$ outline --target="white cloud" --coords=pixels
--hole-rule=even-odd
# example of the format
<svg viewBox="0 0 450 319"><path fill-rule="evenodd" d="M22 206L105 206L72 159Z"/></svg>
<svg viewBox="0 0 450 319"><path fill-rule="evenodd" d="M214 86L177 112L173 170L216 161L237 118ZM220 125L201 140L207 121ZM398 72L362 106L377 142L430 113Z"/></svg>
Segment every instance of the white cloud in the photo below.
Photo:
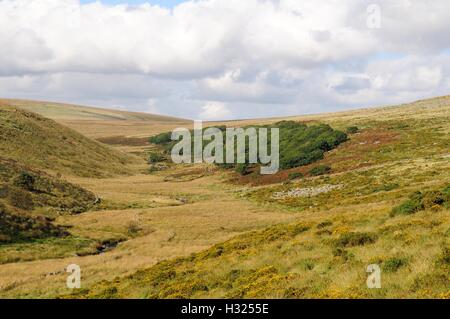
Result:
<svg viewBox="0 0 450 319"><path fill-rule="evenodd" d="M230 114L230 112L225 103L217 102L209 102L202 107L202 111L200 114L200 119L203 120L215 120L226 119Z"/></svg>
<svg viewBox="0 0 450 319"><path fill-rule="evenodd" d="M133 110L148 111L149 107L162 113L195 118L203 114L212 117L261 116L291 113L314 112L365 105L402 102L408 99L449 93L450 63L448 54L450 33L450 4L447 0L377 1L381 8L382 29L368 29L366 24L368 0L314 1L280 0L220 0L188 1L171 10L147 4L138 6L108 6L97 3L82 5L76 0L1 0L0 8L0 96L57 100L105 106L119 105ZM228 113L221 113L225 104Z"/></svg>

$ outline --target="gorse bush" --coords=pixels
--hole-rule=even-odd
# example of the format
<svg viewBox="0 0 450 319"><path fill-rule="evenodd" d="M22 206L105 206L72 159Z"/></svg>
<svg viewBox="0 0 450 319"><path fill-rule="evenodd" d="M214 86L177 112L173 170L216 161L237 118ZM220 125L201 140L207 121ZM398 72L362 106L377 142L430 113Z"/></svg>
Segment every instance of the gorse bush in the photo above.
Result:
<svg viewBox="0 0 450 319"><path fill-rule="evenodd" d="M345 233L340 236L334 243L336 248L352 247L357 246L361 246L374 243L377 239L376 235L372 233L358 232L348 232L350 233Z"/></svg>
<svg viewBox="0 0 450 319"><path fill-rule="evenodd" d="M408 199L392 209L390 215L391 217L399 215L410 215L426 209L438 210L442 208L447 207L450 201L450 195L449 188L450 186L446 186L442 191L437 190L433 190L424 192L417 191L410 195Z"/></svg>
<svg viewBox="0 0 450 319"><path fill-rule="evenodd" d="M359 128L356 126L351 126L347 128L346 131L346 132L350 134L354 134L358 132L359 132Z"/></svg>
<svg viewBox="0 0 450 319"><path fill-rule="evenodd" d="M321 124L308 126L302 123L291 121L282 121L271 125L254 127L257 128L266 128L270 131L271 128L279 128L280 136L279 144L280 156L280 169L287 169L310 164L324 158L324 153L333 149L347 140L347 135L343 132L332 128L326 124ZM179 141L171 141L171 132L166 132L149 138L151 143L163 146L167 154L171 153L172 147ZM247 138L245 153L246 164L250 166L249 159L249 147ZM223 132L223 140L224 146L226 139L226 126L216 127ZM236 164L223 164L223 168L236 168ZM271 136L269 133L267 140L268 145L267 149L270 150L271 140ZM203 141L204 148L210 141ZM237 158L236 153L233 158ZM224 155L226 153L224 147ZM193 130L190 134L193 135ZM237 169L242 171L242 168ZM192 144L194 139L192 137Z"/></svg>
<svg viewBox="0 0 450 319"><path fill-rule="evenodd" d="M391 213L392 216L399 215L408 215L413 214L419 211L424 209L424 206L422 202L423 196L424 195L420 192L415 192L410 196L408 200L405 201L401 204L393 209Z"/></svg>
<svg viewBox="0 0 450 319"><path fill-rule="evenodd" d="M403 258L393 257L385 261L382 265L382 270L386 272L395 272L400 268L405 266L408 265L409 262L407 258Z"/></svg>

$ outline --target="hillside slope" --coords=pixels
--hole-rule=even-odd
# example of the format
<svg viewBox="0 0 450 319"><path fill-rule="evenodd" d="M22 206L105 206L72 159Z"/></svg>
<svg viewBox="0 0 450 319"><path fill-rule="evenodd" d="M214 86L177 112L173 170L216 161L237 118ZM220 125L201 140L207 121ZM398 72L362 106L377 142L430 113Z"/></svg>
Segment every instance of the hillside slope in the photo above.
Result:
<svg viewBox="0 0 450 319"><path fill-rule="evenodd" d="M97 142L91 140L72 130L34 113L6 105L0 105L0 155L5 157L36 168L66 174L90 177L99 177L127 173L125 164L133 161L132 157L113 150Z"/></svg>
<svg viewBox="0 0 450 319"><path fill-rule="evenodd" d="M59 123L76 130L86 136L93 138L100 138L122 136L129 136L146 137L159 132L172 129L180 126L184 127L190 124L188 120L167 116L142 113L90 107L67 104L47 102L20 100L0 99L0 105L4 104L13 106L33 112L37 113L47 118L52 119Z"/></svg>
<svg viewBox="0 0 450 319"><path fill-rule="evenodd" d="M259 187L236 187L236 196L258 204L273 211L290 212L296 221L246 233L190 256L161 262L154 266L114 280L101 282L68 297L110 298L450 298L450 208L450 97L445 97L401 106L339 114L314 116L314 120L337 128L358 127L358 131L350 135L350 139L327 154L319 163L329 165L332 169L322 176L307 176L290 181L285 170L272 177L251 176L252 180L243 180ZM367 266L377 264L381 270L382 289L367 289Z"/></svg>
<svg viewBox="0 0 450 319"><path fill-rule="evenodd" d="M85 211L96 202L96 197L93 193L66 181L61 178L54 177L49 175L44 172L25 166L13 160L0 157L0 202L8 203L18 209L31 211L36 208L41 207L46 207L55 209L59 212L78 213Z"/></svg>

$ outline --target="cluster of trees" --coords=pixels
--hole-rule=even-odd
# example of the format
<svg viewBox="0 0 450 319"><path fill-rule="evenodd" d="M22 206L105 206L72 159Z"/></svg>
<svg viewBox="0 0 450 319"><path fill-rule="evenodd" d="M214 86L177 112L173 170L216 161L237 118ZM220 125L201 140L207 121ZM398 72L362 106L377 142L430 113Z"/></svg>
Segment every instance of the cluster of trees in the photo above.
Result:
<svg viewBox="0 0 450 319"><path fill-rule="evenodd" d="M256 127L259 128L264 127L269 129L270 133L270 128L279 128L280 169L287 169L307 165L323 159L324 153L333 149L343 142L347 140L347 134L339 130L335 130L327 124L306 125L306 124L293 121L283 121L270 125ZM173 147L178 141L171 141L171 132L165 132L150 138L150 142L161 146L168 155ZM232 168L241 174L246 174L251 166L254 165L247 162L242 164L219 164L226 168ZM219 129L223 132L224 144L225 146L226 132L226 127L220 125ZM247 138L245 153L248 162L249 145ZM271 145L271 137L269 133L267 142ZM210 141L204 141L204 146Z"/></svg>
<svg viewBox="0 0 450 319"><path fill-rule="evenodd" d="M326 124L320 124L308 126L302 123L298 123L293 121L285 121L274 124L275 126L280 128L280 168L285 169L308 165L324 158L324 153L333 149L340 144L347 140L347 135L343 132L332 128Z"/></svg>

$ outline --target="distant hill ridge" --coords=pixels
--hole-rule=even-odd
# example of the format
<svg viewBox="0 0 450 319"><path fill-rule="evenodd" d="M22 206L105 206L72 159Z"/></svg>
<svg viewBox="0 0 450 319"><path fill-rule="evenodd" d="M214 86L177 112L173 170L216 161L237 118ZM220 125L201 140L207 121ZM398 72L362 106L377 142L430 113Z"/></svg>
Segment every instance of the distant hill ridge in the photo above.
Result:
<svg viewBox="0 0 450 319"><path fill-rule="evenodd" d="M23 109L37 113L45 117L53 119L74 119L97 120L118 120L167 121L177 122L186 120L179 118L169 116L139 112L135 112L120 110L116 110L104 108L77 105L53 102L37 101L14 99L0 99L0 104L5 104L22 108Z"/></svg>

